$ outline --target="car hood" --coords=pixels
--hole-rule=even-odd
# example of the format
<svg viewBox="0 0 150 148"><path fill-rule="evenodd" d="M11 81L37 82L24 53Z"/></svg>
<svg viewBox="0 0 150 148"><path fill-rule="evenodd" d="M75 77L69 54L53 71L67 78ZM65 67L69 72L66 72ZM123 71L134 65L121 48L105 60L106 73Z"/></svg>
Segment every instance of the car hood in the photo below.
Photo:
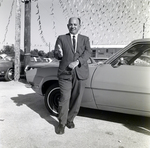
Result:
<svg viewBox="0 0 150 148"><path fill-rule="evenodd" d="M6 60L2 59L1 61L0 59L0 63L1 65L5 64L13 66L13 62L11 61Z"/></svg>
<svg viewBox="0 0 150 148"><path fill-rule="evenodd" d="M49 62L51 63L45 62L41 62L37 63L31 63L27 66L31 68L35 68L48 67L58 67L59 63L60 62Z"/></svg>

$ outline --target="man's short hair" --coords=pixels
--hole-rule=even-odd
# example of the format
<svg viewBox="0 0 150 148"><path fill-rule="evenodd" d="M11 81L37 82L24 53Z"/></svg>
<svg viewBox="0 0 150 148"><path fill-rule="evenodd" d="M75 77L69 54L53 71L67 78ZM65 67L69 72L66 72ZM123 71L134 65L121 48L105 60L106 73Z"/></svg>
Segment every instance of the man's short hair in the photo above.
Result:
<svg viewBox="0 0 150 148"><path fill-rule="evenodd" d="M76 17L78 19L79 23L80 26L81 24L81 19L78 17ZM70 20L72 18L76 18L75 17L72 17L70 18L69 18L68 24Z"/></svg>
<svg viewBox="0 0 150 148"><path fill-rule="evenodd" d="M79 20L79 24L81 25L81 19L78 17L77 19Z"/></svg>

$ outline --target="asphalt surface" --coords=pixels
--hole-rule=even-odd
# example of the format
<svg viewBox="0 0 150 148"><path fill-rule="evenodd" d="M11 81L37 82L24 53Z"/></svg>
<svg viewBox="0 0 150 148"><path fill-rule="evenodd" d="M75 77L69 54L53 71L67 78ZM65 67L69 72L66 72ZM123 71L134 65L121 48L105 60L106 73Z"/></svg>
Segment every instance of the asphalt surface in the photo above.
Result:
<svg viewBox="0 0 150 148"><path fill-rule="evenodd" d="M0 79L0 148L150 148L150 118L121 114L110 112L101 111L89 109L81 108L79 114L75 119L75 128L71 129L65 128L65 135L57 135L55 132L56 126L58 125L58 121L56 117L51 116L46 109L44 104L43 97L35 94L33 90L25 87L24 81L18 82L14 81L6 82Z"/></svg>

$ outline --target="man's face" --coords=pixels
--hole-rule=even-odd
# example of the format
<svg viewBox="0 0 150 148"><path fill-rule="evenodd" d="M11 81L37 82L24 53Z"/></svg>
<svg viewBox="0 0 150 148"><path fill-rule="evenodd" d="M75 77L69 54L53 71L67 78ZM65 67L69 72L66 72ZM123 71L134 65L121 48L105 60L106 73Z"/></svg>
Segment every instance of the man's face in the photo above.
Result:
<svg viewBox="0 0 150 148"><path fill-rule="evenodd" d="M71 18L69 21L67 27L68 25L68 29L70 33L74 35L77 34L80 29L81 25L80 27L79 20L76 18Z"/></svg>

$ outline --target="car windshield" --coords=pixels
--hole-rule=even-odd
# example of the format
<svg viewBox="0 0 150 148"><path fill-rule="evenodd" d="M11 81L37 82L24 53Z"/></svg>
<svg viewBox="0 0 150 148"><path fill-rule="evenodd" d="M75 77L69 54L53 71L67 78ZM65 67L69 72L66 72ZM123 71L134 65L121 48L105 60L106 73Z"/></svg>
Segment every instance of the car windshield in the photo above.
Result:
<svg viewBox="0 0 150 148"><path fill-rule="evenodd" d="M149 59L150 55L150 44L140 44L136 45L131 48L125 52L120 56L112 62L112 65L114 65L119 61L117 60L121 60L122 65L123 63L127 65L137 65L137 63L140 64L138 63L143 63L141 64L145 63L145 65L149 65L150 63L149 64L150 59L149 61L150 57Z"/></svg>

